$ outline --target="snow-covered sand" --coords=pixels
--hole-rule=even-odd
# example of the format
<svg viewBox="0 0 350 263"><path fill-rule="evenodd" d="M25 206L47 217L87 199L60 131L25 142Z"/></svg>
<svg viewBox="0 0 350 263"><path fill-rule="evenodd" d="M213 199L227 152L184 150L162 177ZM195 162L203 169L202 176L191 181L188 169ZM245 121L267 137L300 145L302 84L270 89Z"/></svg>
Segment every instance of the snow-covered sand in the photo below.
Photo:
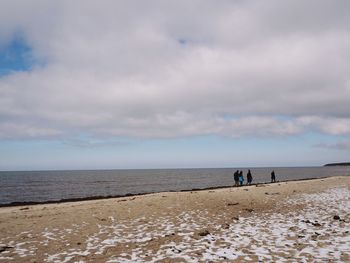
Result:
<svg viewBox="0 0 350 263"><path fill-rule="evenodd" d="M334 177L332 178L247 187L183 193L162 193L139 197L64 204L32 206L28 209L19 207L0 208L0 262L190 262L228 262L232 261L261 262L350 262L350 177Z"/></svg>

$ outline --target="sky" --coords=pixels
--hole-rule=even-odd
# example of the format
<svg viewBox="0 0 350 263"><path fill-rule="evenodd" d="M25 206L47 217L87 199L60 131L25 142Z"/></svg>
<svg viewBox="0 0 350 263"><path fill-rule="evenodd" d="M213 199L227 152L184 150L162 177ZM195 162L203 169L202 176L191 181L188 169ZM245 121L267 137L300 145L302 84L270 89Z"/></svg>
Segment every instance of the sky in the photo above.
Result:
<svg viewBox="0 0 350 263"><path fill-rule="evenodd" d="M0 0L0 170L95 169L230 167L285 166L313 166L333 162L350 161L350 0L285 0L247 1L235 0L151 1L77 0L73 1L19 0Z"/></svg>

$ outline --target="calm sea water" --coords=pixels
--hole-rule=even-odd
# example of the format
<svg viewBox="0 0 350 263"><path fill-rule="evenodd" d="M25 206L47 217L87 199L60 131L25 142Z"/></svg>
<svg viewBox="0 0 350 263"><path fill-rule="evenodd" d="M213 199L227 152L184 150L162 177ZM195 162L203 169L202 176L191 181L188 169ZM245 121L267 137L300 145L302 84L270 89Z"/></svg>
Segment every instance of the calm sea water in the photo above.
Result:
<svg viewBox="0 0 350 263"><path fill-rule="evenodd" d="M211 187L225 186L229 186L233 184L233 172L237 169L235 168L213 169L166 169L144 170L106 170L74 171L56 171L0 172L0 204L6 204L14 202L41 202L75 198L84 198L97 196L101 196L135 194L155 192L199 189ZM269 182L270 178L270 172L275 169L276 175L276 179L281 181L288 180L312 178L317 178L340 175L350 175L350 166L346 167L325 167L261 168L252 168L253 183ZM237 168L243 170L246 181L246 176L247 168Z"/></svg>

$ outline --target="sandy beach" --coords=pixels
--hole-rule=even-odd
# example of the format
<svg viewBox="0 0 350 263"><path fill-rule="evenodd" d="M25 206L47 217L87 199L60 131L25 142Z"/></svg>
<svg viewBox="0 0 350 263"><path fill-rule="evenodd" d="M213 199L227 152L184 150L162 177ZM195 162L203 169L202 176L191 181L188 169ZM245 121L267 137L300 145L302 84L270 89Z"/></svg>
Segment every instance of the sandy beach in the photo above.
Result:
<svg viewBox="0 0 350 263"><path fill-rule="evenodd" d="M0 208L0 262L194 262L260 262L272 261L291 262L350 262L350 176L319 179L278 183L187 192L168 192L138 196L77 202Z"/></svg>

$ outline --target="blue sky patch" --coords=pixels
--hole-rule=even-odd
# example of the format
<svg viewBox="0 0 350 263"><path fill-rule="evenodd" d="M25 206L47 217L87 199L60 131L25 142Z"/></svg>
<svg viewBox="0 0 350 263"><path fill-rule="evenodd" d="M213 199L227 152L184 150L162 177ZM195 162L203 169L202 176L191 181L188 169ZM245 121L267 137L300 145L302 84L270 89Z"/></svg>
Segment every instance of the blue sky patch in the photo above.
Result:
<svg viewBox="0 0 350 263"><path fill-rule="evenodd" d="M178 39L178 43L181 45L185 45L189 42L185 39L183 38L179 38L181 39Z"/></svg>
<svg viewBox="0 0 350 263"><path fill-rule="evenodd" d="M28 44L27 44L23 38L17 38L19 37L13 39L10 43L0 48L0 77L6 75L10 74L16 71L29 71L33 63L32 54L32 50Z"/></svg>

